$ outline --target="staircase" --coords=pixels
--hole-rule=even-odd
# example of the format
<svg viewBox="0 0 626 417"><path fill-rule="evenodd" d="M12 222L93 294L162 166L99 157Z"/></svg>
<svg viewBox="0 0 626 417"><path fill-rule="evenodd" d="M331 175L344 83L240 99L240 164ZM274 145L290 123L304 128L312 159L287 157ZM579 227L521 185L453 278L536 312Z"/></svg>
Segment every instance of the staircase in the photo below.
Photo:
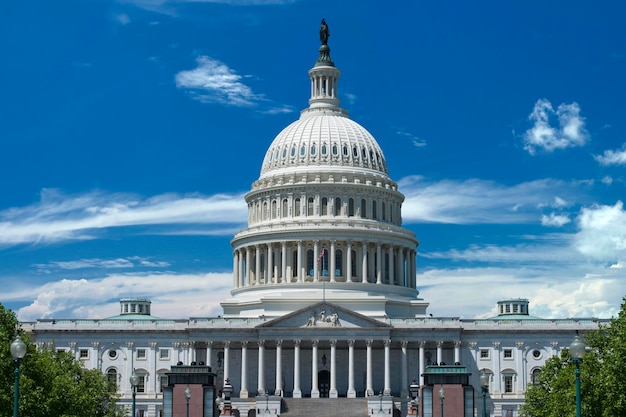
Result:
<svg viewBox="0 0 626 417"><path fill-rule="evenodd" d="M287 417L368 417L367 402L367 398L283 398L283 407L281 415Z"/></svg>

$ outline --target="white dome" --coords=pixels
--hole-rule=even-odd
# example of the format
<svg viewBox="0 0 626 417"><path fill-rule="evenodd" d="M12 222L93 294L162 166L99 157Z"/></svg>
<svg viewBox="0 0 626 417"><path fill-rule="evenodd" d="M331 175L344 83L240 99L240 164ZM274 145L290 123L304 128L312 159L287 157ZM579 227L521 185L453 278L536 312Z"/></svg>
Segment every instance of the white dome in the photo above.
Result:
<svg viewBox="0 0 626 417"><path fill-rule="evenodd" d="M325 171L335 168L352 171L356 168L360 170L373 170L388 175L386 163L382 150L373 136L362 126L346 117L344 112L328 110L322 111L313 111L309 110L303 113L300 119L287 126L274 140L266 153L261 170L261 178L281 172L296 170L300 171L308 167L316 169L323 167Z"/></svg>

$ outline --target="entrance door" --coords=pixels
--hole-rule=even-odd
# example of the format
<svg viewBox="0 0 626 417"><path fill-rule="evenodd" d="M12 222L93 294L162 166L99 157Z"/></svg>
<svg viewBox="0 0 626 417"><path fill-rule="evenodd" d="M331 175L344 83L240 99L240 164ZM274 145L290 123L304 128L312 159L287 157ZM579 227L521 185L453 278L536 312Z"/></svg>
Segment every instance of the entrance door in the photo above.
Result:
<svg viewBox="0 0 626 417"><path fill-rule="evenodd" d="M318 382L319 386L320 398L328 398L329 396L330 382L330 372L327 370L323 370L318 373Z"/></svg>

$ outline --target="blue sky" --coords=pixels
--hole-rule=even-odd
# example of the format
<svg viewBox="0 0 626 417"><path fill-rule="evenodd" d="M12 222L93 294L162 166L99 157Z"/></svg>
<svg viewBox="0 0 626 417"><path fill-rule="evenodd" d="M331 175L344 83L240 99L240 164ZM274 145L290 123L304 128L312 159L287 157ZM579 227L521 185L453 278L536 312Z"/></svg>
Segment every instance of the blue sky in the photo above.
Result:
<svg viewBox="0 0 626 417"><path fill-rule="evenodd" d="M493 316L496 300L511 297L529 298L532 314L548 318L582 316L610 317L615 314L626 291L626 147L626 27L624 2L537 1L515 2L400 1L128 0L38 0L3 3L0 7L0 92L0 301L25 320L49 317L104 317L117 314L119 297L150 296L155 316L179 318L220 314L219 301L229 296L232 267L230 238L246 224L244 196L258 176L264 155L274 137L306 108L310 90L307 72L317 59L319 22L324 16L329 24L331 56L342 73L338 89L343 108L376 137L384 152L391 175L407 198L403 207L404 226L416 232L419 241L418 287L432 315L471 317Z"/></svg>

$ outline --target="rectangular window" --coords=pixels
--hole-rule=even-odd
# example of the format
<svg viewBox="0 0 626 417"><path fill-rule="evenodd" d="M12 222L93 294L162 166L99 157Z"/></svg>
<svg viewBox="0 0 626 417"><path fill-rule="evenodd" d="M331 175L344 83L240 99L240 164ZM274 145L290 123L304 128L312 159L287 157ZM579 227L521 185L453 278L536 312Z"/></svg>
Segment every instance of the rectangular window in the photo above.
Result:
<svg viewBox="0 0 626 417"><path fill-rule="evenodd" d="M146 358L146 349L138 349L137 352L137 359L141 360L141 359L145 360Z"/></svg>
<svg viewBox="0 0 626 417"><path fill-rule="evenodd" d="M159 352L159 359L162 360L169 360L169 350L167 349L160 349Z"/></svg>
<svg viewBox="0 0 626 417"><path fill-rule="evenodd" d="M504 383L505 393L513 393L513 375L505 375L504 378Z"/></svg>
<svg viewBox="0 0 626 417"><path fill-rule="evenodd" d="M510 311L511 313L510 306L508 303L505 307L505 311L506 313L510 313Z"/></svg>
<svg viewBox="0 0 626 417"><path fill-rule="evenodd" d="M513 312L516 313L518 312L518 304L513 304Z"/></svg>
<svg viewBox="0 0 626 417"><path fill-rule="evenodd" d="M480 359L489 359L489 350L487 349L480 349Z"/></svg>
<svg viewBox="0 0 626 417"><path fill-rule="evenodd" d="M513 350L511 349L504 349L503 351L503 355L504 359L512 359L513 357Z"/></svg>
<svg viewBox="0 0 626 417"><path fill-rule="evenodd" d="M79 354L79 359L86 360L84 359L89 359L89 350L87 349L80 349Z"/></svg>
<svg viewBox="0 0 626 417"><path fill-rule="evenodd" d="M139 381L139 383L136 388L136 392L139 393L144 393L145 391L145 375L141 375Z"/></svg>
<svg viewBox="0 0 626 417"><path fill-rule="evenodd" d="M163 392L163 387L168 385L168 378L166 375L162 375L159 377L160 381L160 392Z"/></svg>

